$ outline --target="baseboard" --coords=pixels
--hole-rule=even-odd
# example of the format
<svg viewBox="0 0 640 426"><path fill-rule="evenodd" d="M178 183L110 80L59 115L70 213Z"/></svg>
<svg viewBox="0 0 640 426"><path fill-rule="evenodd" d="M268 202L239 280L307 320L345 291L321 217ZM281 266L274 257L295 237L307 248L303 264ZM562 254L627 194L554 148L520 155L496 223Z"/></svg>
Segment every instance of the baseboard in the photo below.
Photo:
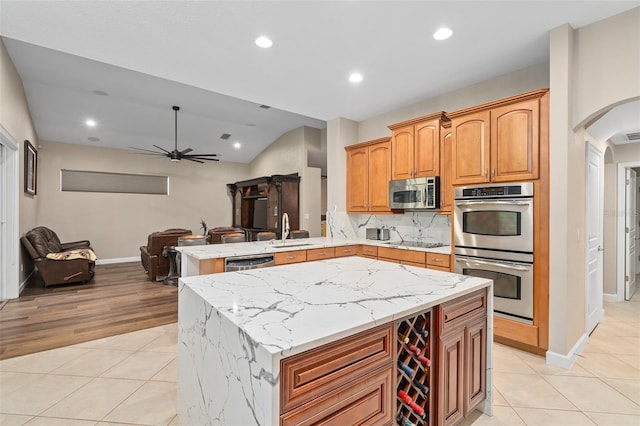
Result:
<svg viewBox="0 0 640 426"><path fill-rule="evenodd" d="M584 333L576 343L566 355L557 353L550 351L546 351L546 363L550 365L569 370L573 365L578 356L584 349L588 343L588 336Z"/></svg>
<svg viewBox="0 0 640 426"><path fill-rule="evenodd" d="M27 277L20 283L18 291L18 295L22 293L22 292L26 287L29 280L36 270L37 269L33 268Z"/></svg>
<svg viewBox="0 0 640 426"><path fill-rule="evenodd" d="M97 265L109 264L126 263L140 261L140 257L136 257L117 258L107 259L98 259L96 262Z"/></svg>
<svg viewBox="0 0 640 426"><path fill-rule="evenodd" d="M606 302L618 302L621 300L617 297L619 296L615 293L611 294L605 293L603 293L603 301Z"/></svg>

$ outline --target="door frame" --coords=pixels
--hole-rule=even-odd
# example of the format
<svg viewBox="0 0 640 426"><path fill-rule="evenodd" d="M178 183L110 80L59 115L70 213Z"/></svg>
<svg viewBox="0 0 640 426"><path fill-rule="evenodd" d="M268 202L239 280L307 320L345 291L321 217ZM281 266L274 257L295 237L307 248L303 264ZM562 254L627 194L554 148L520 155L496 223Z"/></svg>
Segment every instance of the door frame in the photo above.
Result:
<svg viewBox="0 0 640 426"><path fill-rule="evenodd" d="M626 191L625 187L626 173L626 168L635 168L640 167L640 161L617 163L616 184L616 192L617 196L616 211L616 233L617 237L616 246L616 292L614 296L614 300L606 299L612 301L624 301L625 283L625 260L626 256L625 241L625 215Z"/></svg>
<svg viewBox="0 0 640 426"><path fill-rule="evenodd" d="M0 147L3 151L0 181L0 270L0 301L18 297L19 293L19 200L19 155L20 151L19 145L9 132L0 124Z"/></svg>

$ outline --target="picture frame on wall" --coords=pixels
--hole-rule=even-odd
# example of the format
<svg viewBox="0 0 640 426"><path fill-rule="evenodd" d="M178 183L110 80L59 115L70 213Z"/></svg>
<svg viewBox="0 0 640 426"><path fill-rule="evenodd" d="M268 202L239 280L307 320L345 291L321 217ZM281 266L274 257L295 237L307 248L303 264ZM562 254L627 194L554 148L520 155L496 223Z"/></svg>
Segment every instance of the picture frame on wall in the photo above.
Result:
<svg viewBox="0 0 640 426"><path fill-rule="evenodd" d="M25 140L24 153L24 189L25 193L32 195L36 195L37 189L37 151L33 145L27 140Z"/></svg>

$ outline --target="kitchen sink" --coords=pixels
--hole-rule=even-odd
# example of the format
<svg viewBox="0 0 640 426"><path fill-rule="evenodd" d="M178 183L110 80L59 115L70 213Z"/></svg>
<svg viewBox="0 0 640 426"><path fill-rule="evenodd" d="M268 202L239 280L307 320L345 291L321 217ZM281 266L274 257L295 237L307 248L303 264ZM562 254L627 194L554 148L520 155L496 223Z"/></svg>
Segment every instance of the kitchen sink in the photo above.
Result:
<svg viewBox="0 0 640 426"><path fill-rule="evenodd" d="M286 243L284 244L274 244L273 247L278 248L297 247L308 246L313 244L307 243Z"/></svg>

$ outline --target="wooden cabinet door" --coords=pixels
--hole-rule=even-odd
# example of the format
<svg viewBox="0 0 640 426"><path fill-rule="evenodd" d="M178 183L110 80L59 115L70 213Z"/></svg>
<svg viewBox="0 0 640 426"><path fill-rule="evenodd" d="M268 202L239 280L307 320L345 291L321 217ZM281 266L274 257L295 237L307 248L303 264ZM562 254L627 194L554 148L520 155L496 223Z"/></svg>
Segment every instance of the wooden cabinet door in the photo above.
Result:
<svg viewBox="0 0 640 426"><path fill-rule="evenodd" d="M466 379L464 397L464 412L465 416L477 406L481 402L485 399L486 391L486 357L485 353L486 349L486 318L482 318L481 320L467 326L465 333L465 377Z"/></svg>
<svg viewBox="0 0 640 426"><path fill-rule="evenodd" d="M538 172L539 154L539 100L536 99L491 109L491 180L495 182L504 182L536 179L540 176Z"/></svg>
<svg viewBox="0 0 640 426"><path fill-rule="evenodd" d="M453 199L452 168L453 157L452 148L452 130L443 128L441 133L442 135L440 151L441 156L440 167L440 197L441 213L452 212L453 204Z"/></svg>
<svg viewBox="0 0 640 426"><path fill-rule="evenodd" d="M406 126L401 128L394 130L392 134L392 140L391 144L392 148L392 179L408 179L414 177L414 130L413 126Z"/></svg>
<svg viewBox="0 0 640 426"><path fill-rule="evenodd" d="M440 172L440 119L435 119L414 125L414 177L420 177L439 176Z"/></svg>
<svg viewBox="0 0 640 426"><path fill-rule="evenodd" d="M453 161L452 165L453 181L454 185L464 184L483 183L490 181L489 165L490 157L490 111L481 111L452 119L452 147Z"/></svg>
<svg viewBox="0 0 640 426"><path fill-rule="evenodd" d="M464 336L464 328L457 328L440 337L439 345L438 390L438 425L450 425L458 423L464 416L463 406L464 374L464 350L463 346Z"/></svg>
<svg viewBox="0 0 640 426"><path fill-rule="evenodd" d="M369 173L368 175L369 163L368 147L361 147L363 148L354 149L347 152L347 211L351 212L364 211L368 211L369 183Z"/></svg>
<svg viewBox="0 0 640 426"><path fill-rule="evenodd" d="M389 182L391 175L391 142L384 142L369 147L368 191L369 197L369 211L382 211L386 212L390 211L389 204Z"/></svg>

